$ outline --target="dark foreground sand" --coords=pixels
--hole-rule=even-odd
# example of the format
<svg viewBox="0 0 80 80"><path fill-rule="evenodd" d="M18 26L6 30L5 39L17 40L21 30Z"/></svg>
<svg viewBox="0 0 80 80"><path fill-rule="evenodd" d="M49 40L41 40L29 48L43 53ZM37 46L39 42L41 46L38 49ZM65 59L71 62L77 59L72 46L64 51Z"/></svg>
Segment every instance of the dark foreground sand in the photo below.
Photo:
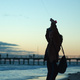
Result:
<svg viewBox="0 0 80 80"><path fill-rule="evenodd" d="M68 74L68 77L64 79L59 79L62 80L80 80L80 72L76 73L70 74ZM31 80L46 80L46 77L39 77L35 79L28 79Z"/></svg>
<svg viewBox="0 0 80 80"><path fill-rule="evenodd" d="M63 80L80 80L80 72L77 73L69 74L68 73L68 78L62 79Z"/></svg>

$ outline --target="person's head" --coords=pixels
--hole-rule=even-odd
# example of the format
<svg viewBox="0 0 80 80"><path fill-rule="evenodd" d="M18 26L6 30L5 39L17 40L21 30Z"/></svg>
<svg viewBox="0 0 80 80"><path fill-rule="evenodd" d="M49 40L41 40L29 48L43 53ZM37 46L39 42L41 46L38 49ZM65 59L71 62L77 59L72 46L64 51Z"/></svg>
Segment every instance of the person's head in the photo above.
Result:
<svg viewBox="0 0 80 80"><path fill-rule="evenodd" d="M50 18L51 24L51 28L56 28L57 26L56 25L57 21L52 19L53 18Z"/></svg>

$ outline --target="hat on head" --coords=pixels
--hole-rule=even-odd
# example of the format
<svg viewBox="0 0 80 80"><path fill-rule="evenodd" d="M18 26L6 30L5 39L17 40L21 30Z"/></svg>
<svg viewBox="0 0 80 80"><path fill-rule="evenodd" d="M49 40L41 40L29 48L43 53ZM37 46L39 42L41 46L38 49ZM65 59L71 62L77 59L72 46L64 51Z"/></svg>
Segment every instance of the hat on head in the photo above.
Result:
<svg viewBox="0 0 80 80"><path fill-rule="evenodd" d="M50 21L55 24L57 23L57 21L52 19L51 17L50 20Z"/></svg>

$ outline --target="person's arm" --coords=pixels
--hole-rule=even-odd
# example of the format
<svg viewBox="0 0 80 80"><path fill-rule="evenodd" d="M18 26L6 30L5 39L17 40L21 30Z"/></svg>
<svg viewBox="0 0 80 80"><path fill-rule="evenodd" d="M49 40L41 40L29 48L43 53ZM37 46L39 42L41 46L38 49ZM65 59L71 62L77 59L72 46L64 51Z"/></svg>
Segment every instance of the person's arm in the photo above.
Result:
<svg viewBox="0 0 80 80"><path fill-rule="evenodd" d="M47 42L49 42L49 33L48 29L47 29L45 37L46 37Z"/></svg>

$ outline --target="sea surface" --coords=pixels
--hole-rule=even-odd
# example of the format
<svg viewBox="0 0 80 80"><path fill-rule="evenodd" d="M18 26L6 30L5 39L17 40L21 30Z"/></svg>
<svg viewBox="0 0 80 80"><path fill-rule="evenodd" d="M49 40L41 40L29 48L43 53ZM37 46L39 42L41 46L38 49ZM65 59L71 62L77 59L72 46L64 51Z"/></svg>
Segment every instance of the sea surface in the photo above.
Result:
<svg viewBox="0 0 80 80"><path fill-rule="evenodd" d="M21 64L12 64L6 63L8 64L0 64L0 80L29 80L33 79L36 80L37 79L38 80L39 77L46 77L47 73L47 70L46 65L31 65L23 64L25 65ZM68 63L68 67L65 73L63 74L61 74L59 73L56 79L57 80L61 80L63 78L67 77L69 73L73 73L80 72L80 62L77 66L75 62L74 62L69 65Z"/></svg>

